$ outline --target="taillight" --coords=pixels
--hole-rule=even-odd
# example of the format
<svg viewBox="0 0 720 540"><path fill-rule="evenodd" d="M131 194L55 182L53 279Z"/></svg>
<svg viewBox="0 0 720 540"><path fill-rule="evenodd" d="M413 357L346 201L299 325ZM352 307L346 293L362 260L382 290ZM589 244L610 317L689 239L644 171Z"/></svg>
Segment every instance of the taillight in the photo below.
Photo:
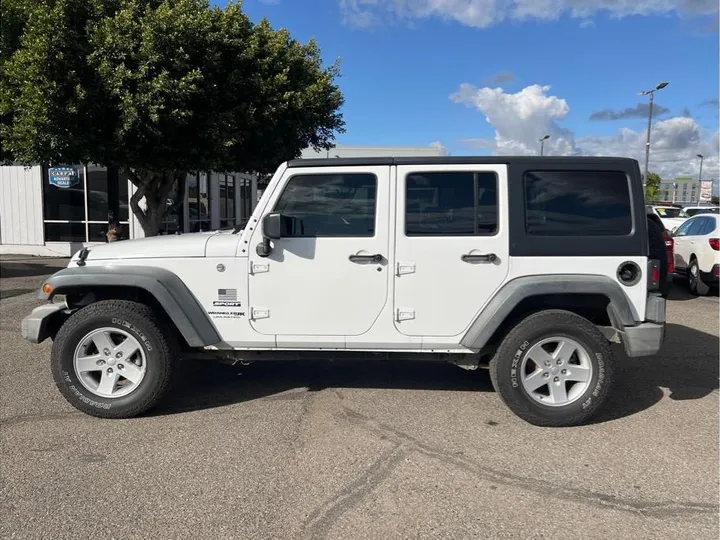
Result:
<svg viewBox="0 0 720 540"><path fill-rule="evenodd" d="M660 273L658 268L657 267L653 267L652 272L652 281L653 283L661 281L660 280Z"/></svg>
<svg viewBox="0 0 720 540"><path fill-rule="evenodd" d="M670 235L667 230L663 230L663 235L665 243L667 256L667 270L668 274L674 273L674 239Z"/></svg>
<svg viewBox="0 0 720 540"><path fill-rule="evenodd" d="M709 242L711 248L716 251L720 251L720 238L711 238L710 237Z"/></svg>

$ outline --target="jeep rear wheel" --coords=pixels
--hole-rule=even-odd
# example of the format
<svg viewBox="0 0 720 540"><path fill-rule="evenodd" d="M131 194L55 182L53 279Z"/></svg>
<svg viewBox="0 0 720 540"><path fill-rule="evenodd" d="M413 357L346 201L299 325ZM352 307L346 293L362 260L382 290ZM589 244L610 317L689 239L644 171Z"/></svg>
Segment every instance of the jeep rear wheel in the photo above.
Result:
<svg viewBox="0 0 720 540"><path fill-rule="evenodd" d="M612 361L610 348L606 339L596 326L576 314L561 310L548 310L531 315L518 324L504 339L490 364L490 373L493 385L509 408L518 416L529 423L540 426L555 427L579 425L589 420L603 404L609 392L612 374Z"/></svg>
<svg viewBox="0 0 720 540"><path fill-rule="evenodd" d="M169 388L175 362L174 354L166 333L150 308L134 302L111 300L92 304L74 313L60 329L53 343L51 358L53 377L58 388L67 401L80 411L103 418L129 418L145 412L155 406L165 395Z"/></svg>

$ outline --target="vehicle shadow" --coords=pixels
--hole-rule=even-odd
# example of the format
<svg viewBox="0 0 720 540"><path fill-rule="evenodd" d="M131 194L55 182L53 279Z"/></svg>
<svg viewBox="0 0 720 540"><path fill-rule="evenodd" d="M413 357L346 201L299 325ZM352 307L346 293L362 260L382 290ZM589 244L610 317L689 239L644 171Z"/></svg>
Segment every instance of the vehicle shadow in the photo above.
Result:
<svg viewBox="0 0 720 540"><path fill-rule="evenodd" d="M687 285L687 278L679 276L673 276L673 280L670 287L667 298L668 301L687 301L696 299L697 297L689 292ZM710 297L718 297L720 290L716 287L710 287L707 296Z"/></svg>
<svg viewBox="0 0 720 540"><path fill-rule="evenodd" d="M210 361L187 362L178 386L151 415L164 415L220 407L258 399L302 399L306 393L331 388L402 389L493 392L487 370L467 371L443 362L377 361L306 361L302 362L264 361L245 366L229 366ZM661 355L644 358L626 358L620 345L614 346L616 362L614 389L605 407L593 423L601 423L642 412L662 400L666 388L672 400L701 399L718 388L718 338L681 325L667 324L665 347Z"/></svg>
<svg viewBox="0 0 720 540"><path fill-rule="evenodd" d="M44 261L30 262L26 260L4 260L0 261L0 278L14 278L47 276L67 266L69 259L49 259Z"/></svg>

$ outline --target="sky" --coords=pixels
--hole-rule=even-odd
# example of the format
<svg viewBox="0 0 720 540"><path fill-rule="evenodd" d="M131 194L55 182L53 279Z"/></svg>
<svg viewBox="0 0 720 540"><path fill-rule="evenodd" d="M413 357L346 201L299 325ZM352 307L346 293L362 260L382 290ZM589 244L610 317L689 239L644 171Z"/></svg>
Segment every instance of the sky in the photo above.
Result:
<svg viewBox="0 0 720 540"><path fill-rule="evenodd" d="M285 27L300 42L315 38L328 65L339 59L341 76L337 81L346 99L342 110L347 131L337 137L337 144L379 146L439 146L451 155L528 155L540 153L539 139L548 134L544 153L554 155L605 155L634 157L644 167L649 98L637 94L667 80L669 85L655 94L649 171L658 173L665 179L699 175L700 154L704 155L703 180L719 178L718 97L719 88L718 0L243 0L243 9L255 22L265 16L275 28Z"/></svg>

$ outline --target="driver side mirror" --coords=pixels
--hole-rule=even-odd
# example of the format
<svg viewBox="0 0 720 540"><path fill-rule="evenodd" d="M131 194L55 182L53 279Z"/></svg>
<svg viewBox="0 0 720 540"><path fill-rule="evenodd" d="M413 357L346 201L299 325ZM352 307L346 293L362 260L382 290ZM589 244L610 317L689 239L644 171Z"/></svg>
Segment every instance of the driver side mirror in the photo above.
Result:
<svg viewBox="0 0 720 540"><path fill-rule="evenodd" d="M270 213L263 218L262 227L264 238L274 239L278 239L282 238L282 215L279 213Z"/></svg>
<svg viewBox="0 0 720 540"><path fill-rule="evenodd" d="M262 229L263 239L261 243L257 245L256 252L260 257L268 257L272 250L270 243L270 240L276 240L282 238L282 228L283 216L279 213L270 213L265 216L262 221Z"/></svg>

